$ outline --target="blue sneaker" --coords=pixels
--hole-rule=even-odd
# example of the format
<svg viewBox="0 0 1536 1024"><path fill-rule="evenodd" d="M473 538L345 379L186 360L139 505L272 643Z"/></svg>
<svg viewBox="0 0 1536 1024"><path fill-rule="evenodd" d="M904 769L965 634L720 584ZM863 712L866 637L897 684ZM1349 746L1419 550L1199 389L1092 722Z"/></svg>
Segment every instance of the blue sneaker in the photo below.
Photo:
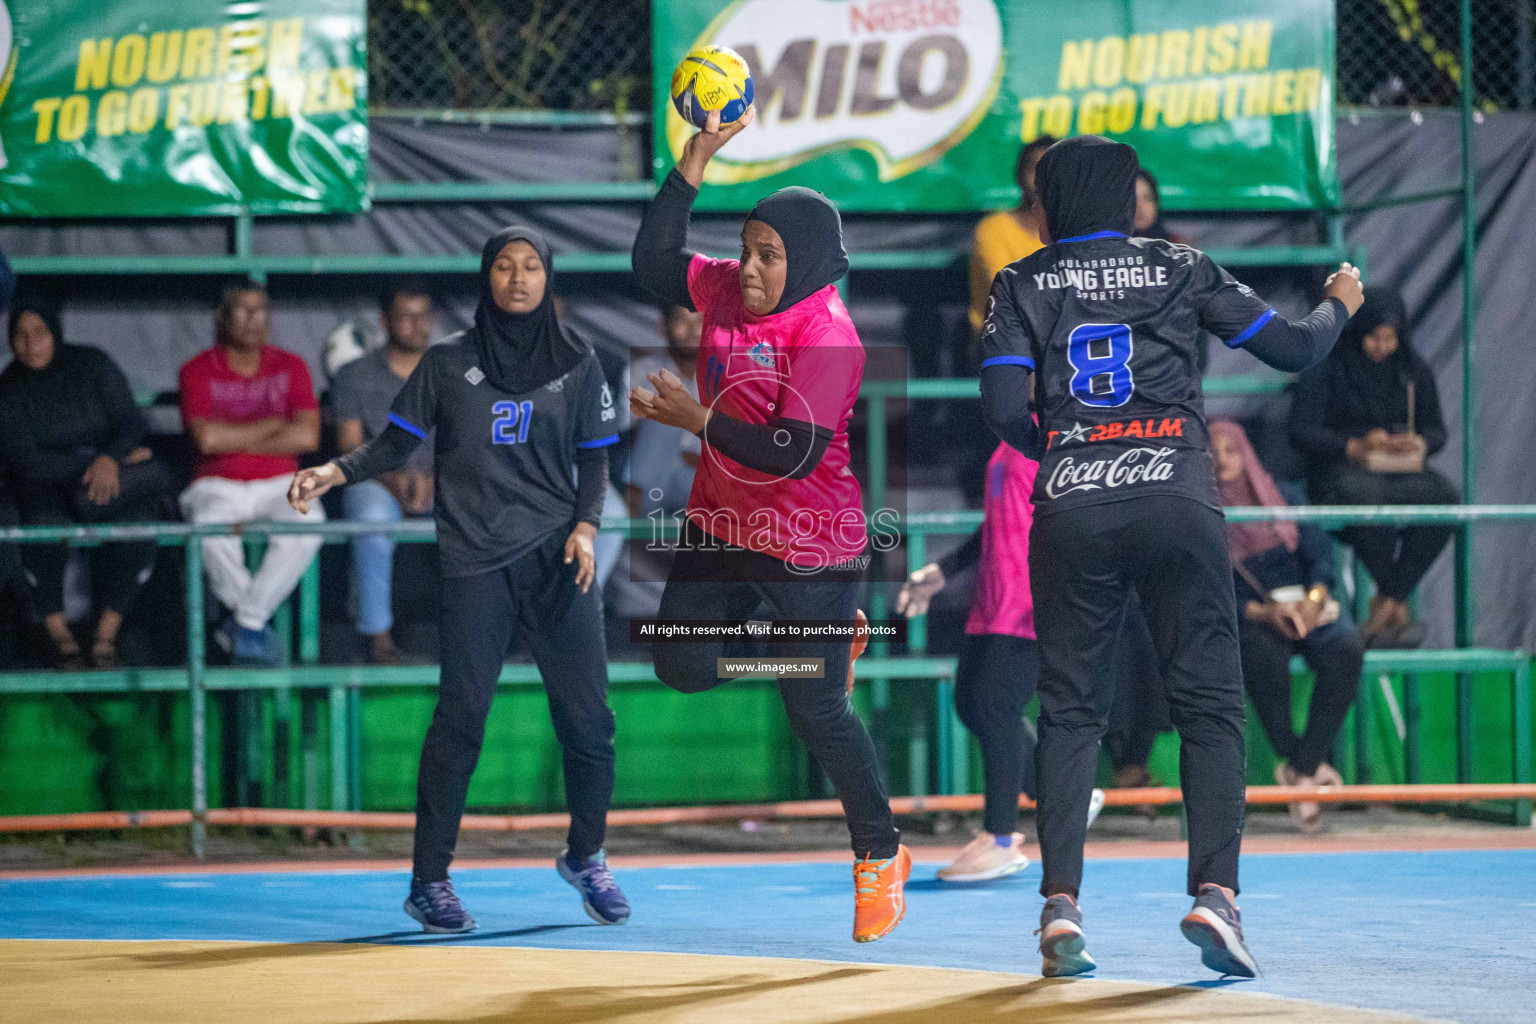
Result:
<svg viewBox="0 0 1536 1024"><path fill-rule="evenodd" d="M1242 930L1240 912L1218 884L1207 883L1200 886L1194 906L1181 922L1181 932L1191 942L1201 948L1203 965L1221 974L1254 979L1259 973L1256 961L1246 945Z"/></svg>
<svg viewBox="0 0 1536 1024"><path fill-rule="evenodd" d="M463 906L454 891L450 880L427 883L422 883L413 878L409 895L404 904L404 909L407 914L422 924L424 932L451 934L470 932L477 927L476 922Z"/></svg>
<svg viewBox="0 0 1536 1024"><path fill-rule="evenodd" d="M600 850L591 857L584 859L572 858L567 851L557 858L556 866L560 876L582 894L584 909L593 920L601 924L612 925L624 924L630 917L631 908L608 868L605 851Z"/></svg>
<svg viewBox="0 0 1536 1024"><path fill-rule="evenodd" d="M1040 935L1040 950L1043 960L1041 975L1048 978L1077 975L1096 970L1096 962L1087 951L1081 912L1073 898L1063 893L1048 898L1041 913L1041 926L1036 933Z"/></svg>
<svg viewBox="0 0 1536 1024"><path fill-rule="evenodd" d="M269 625L259 630L238 627L238 633L233 646L232 657L235 664L240 665L267 667L278 667L282 661L280 644L276 635Z"/></svg>

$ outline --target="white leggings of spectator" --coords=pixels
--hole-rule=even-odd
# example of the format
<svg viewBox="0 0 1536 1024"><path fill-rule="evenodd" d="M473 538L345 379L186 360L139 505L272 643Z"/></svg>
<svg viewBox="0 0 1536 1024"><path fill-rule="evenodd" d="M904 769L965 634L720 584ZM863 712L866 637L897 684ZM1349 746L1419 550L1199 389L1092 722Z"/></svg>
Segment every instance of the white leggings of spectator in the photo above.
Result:
<svg viewBox="0 0 1536 1024"><path fill-rule="evenodd" d="M256 631L265 627L277 607L289 596L322 545L322 538L314 535L275 535L270 538L259 570L253 576L245 564L241 538L236 536L206 537L203 548L207 576L217 599L232 612L238 626ZM325 515L317 502L306 515L291 509L286 498L291 475L252 481L240 481L217 477L201 477L180 495L180 503L184 518L193 523L245 523L258 520L324 522Z"/></svg>

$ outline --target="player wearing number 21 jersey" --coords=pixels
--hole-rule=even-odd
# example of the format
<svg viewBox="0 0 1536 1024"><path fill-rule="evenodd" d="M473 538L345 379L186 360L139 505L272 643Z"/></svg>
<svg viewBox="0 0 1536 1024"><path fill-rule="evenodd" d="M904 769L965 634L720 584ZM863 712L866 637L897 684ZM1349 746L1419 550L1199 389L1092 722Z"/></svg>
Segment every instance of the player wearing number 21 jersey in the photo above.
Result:
<svg viewBox="0 0 1536 1024"><path fill-rule="evenodd" d="M982 395L985 418L1009 444L1038 459L1029 567L1041 666L1037 783L1043 868L1041 950L1047 976L1092 970L1077 901L1088 807L1104 722L1094 692L1108 676L1130 589L1134 586L1147 617L1181 742L1181 775L1189 832L1188 891L1197 902L1180 927L1216 971L1252 977L1257 968L1245 945L1235 899L1245 802L1242 686L1232 582L1205 421L1196 343L1202 329L1282 370L1298 371L1325 357L1360 297L1357 275L1346 265L1327 282L1324 302L1298 324L1289 322L1198 250L1163 240L1131 237L1138 160L1132 147L1090 135L1057 143L1042 157L1035 177L1050 245L1003 269L994 280L983 338ZM1031 385L1039 411L1038 430L1029 412Z"/></svg>

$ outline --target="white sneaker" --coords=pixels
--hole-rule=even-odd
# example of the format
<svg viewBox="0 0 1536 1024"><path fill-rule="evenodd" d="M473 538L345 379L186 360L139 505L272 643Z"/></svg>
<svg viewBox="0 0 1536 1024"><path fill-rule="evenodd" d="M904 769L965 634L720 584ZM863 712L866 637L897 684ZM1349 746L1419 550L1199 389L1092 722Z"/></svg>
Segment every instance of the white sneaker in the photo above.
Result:
<svg viewBox="0 0 1536 1024"><path fill-rule="evenodd" d="M1107 795L1103 789L1096 788L1092 790L1086 827L1091 827L1099 815L1105 805Z"/></svg>
<svg viewBox="0 0 1536 1024"><path fill-rule="evenodd" d="M1022 850L1023 836L1017 832L1011 835L1011 846L999 846L994 835L981 831L961 852L955 861L938 871L937 878L951 882L974 882L992 880L1008 876L1023 870L1029 863Z"/></svg>

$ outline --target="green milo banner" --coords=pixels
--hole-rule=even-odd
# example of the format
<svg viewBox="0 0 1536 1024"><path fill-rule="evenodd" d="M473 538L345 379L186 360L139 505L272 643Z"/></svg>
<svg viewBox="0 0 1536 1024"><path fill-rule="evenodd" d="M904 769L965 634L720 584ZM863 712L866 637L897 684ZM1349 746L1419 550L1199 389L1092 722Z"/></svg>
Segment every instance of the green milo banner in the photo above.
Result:
<svg viewBox="0 0 1536 1024"><path fill-rule="evenodd" d="M1332 120L1335 34L1333 0L655 0L653 27L655 173L664 177L692 129L671 108L668 79L681 56L697 45L725 45L743 54L753 71L758 120L713 159L698 205L704 208L743 210L772 189L796 183L820 189L848 210L960 211L1002 207L1018 201L1012 173L1019 145L1041 135L1101 134L1132 144L1160 183L1164 206L1181 209L1274 210L1327 208L1338 201Z"/></svg>
<svg viewBox="0 0 1536 1024"><path fill-rule="evenodd" d="M364 0L0 0L0 149L0 215L42 217L162 216L356 211L366 208L367 148Z"/></svg>

